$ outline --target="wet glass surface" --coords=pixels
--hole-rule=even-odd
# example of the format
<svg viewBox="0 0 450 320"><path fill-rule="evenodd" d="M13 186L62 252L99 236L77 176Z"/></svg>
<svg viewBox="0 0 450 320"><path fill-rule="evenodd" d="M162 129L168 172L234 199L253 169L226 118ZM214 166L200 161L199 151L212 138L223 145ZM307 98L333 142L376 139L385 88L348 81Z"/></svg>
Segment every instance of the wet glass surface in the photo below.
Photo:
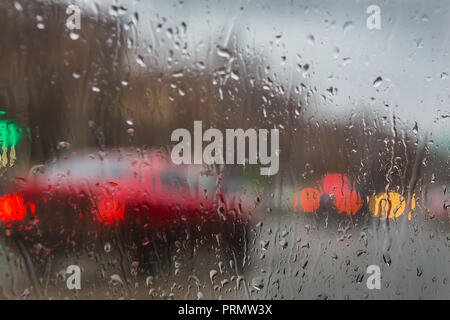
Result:
<svg viewBox="0 0 450 320"><path fill-rule="evenodd" d="M450 32L446 25L450 12L448 1L421 2L315 1L121 1L3 0L0 4L0 136L0 299L347 299L450 299L449 153ZM255 141L249 140L241 162L237 148L222 148L222 156L231 150L238 155L226 163L207 164L205 159L177 165L172 151L177 142L170 138L176 129L185 129L192 135L188 146L204 151L211 139L196 135L195 121L201 121L202 134L216 128L227 142L226 129L256 130ZM262 155L251 158L252 146L265 146L279 167L265 175ZM81 289L70 289L68 266L79 266ZM370 289L370 265L379 267L381 288ZM278 129L279 151L272 143L276 137L261 139L260 132Z"/></svg>

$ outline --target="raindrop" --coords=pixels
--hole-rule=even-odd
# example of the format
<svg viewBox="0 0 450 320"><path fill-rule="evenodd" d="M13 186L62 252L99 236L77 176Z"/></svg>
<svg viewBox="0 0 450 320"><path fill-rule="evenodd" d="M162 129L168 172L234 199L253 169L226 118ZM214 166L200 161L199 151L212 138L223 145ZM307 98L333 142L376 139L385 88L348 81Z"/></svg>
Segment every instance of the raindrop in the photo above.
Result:
<svg viewBox="0 0 450 320"><path fill-rule="evenodd" d="M17 1L15 1L14 4L15 9L18 11L23 11L23 8L21 4Z"/></svg>
<svg viewBox="0 0 450 320"><path fill-rule="evenodd" d="M139 55L136 57L136 59L137 63L142 67L144 67L145 69L146 65L143 60L143 57Z"/></svg>
<svg viewBox="0 0 450 320"><path fill-rule="evenodd" d="M361 283L363 280L364 276L365 275L361 273L359 274L358 275L356 279L356 282L359 283Z"/></svg>
<svg viewBox="0 0 450 320"><path fill-rule="evenodd" d="M114 274L110 276L110 284L114 285L112 286L122 285L123 283L122 279L121 278L118 274Z"/></svg>
<svg viewBox="0 0 450 320"><path fill-rule="evenodd" d="M183 71L181 70L174 72L172 75L173 78L178 78L183 77Z"/></svg>
<svg viewBox="0 0 450 320"><path fill-rule="evenodd" d="M31 170L33 174L37 174L39 173L44 174L46 169L45 165L37 165L35 166L34 166Z"/></svg>
<svg viewBox="0 0 450 320"><path fill-rule="evenodd" d="M223 58L230 59L231 57L231 53L225 48L218 46L217 47L217 54L221 57L225 57Z"/></svg>
<svg viewBox="0 0 450 320"><path fill-rule="evenodd" d="M199 68L197 69L203 69L201 70L205 69L205 65L204 62L200 61L198 61L194 63L195 67Z"/></svg>
<svg viewBox="0 0 450 320"><path fill-rule="evenodd" d="M430 183L433 184L436 182L436 177L434 173L431 175L431 179Z"/></svg>
<svg viewBox="0 0 450 320"><path fill-rule="evenodd" d="M390 256L389 253L384 253L383 255L383 259L385 263L389 266L392 264L392 261Z"/></svg>
<svg viewBox="0 0 450 320"><path fill-rule="evenodd" d="M418 266L417 269L417 276L420 277L422 276L423 272L423 268L422 266Z"/></svg>
<svg viewBox="0 0 450 320"><path fill-rule="evenodd" d="M419 48L423 48L423 40L424 39L420 38L415 40L414 39L416 47Z"/></svg>
<svg viewBox="0 0 450 320"><path fill-rule="evenodd" d="M70 150L71 148L71 144L69 142L63 141L61 141L58 143L57 150Z"/></svg>
<svg viewBox="0 0 450 320"><path fill-rule="evenodd" d="M217 274L218 274L217 270L214 270L214 269L210 271L210 277L211 283L213 283L215 278L216 278Z"/></svg>
<svg viewBox="0 0 450 320"><path fill-rule="evenodd" d="M347 58L343 58L343 62L342 65L344 66L350 64L352 61L353 60L349 57L345 57Z"/></svg>
<svg viewBox="0 0 450 320"><path fill-rule="evenodd" d="M382 83L383 80L381 76L380 76L378 77L377 77L373 83L373 85L375 88L379 87Z"/></svg>
<svg viewBox="0 0 450 320"><path fill-rule="evenodd" d="M302 263L300 264L303 269L305 269L306 268L308 263L308 259L304 259L300 262Z"/></svg>
<svg viewBox="0 0 450 320"><path fill-rule="evenodd" d="M71 31L69 35L72 40L76 40L79 39L79 34L72 32Z"/></svg>
<svg viewBox="0 0 450 320"><path fill-rule="evenodd" d="M151 287L153 282L153 278L152 276L148 276L146 279L146 287L149 288Z"/></svg>
<svg viewBox="0 0 450 320"><path fill-rule="evenodd" d="M345 33L351 30L352 28L353 30L354 25L352 21L348 21L344 23L343 28L344 33Z"/></svg>
<svg viewBox="0 0 450 320"><path fill-rule="evenodd" d="M286 248L288 247L288 242L284 239L282 239L279 244L280 244L281 247L285 249Z"/></svg>
<svg viewBox="0 0 450 320"><path fill-rule="evenodd" d="M239 81L239 77L237 73L235 72L231 72L231 78L237 81L238 79Z"/></svg>
<svg viewBox="0 0 450 320"><path fill-rule="evenodd" d="M261 240L261 248L262 246L263 250L267 250L269 246L270 242L269 240Z"/></svg>
<svg viewBox="0 0 450 320"><path fill-rule="evenodd" d="M257 290L258 291L262 290L264 287L264 278L262 277L255 277L257 278L253 278L251 282L251 286Z"/></svg>

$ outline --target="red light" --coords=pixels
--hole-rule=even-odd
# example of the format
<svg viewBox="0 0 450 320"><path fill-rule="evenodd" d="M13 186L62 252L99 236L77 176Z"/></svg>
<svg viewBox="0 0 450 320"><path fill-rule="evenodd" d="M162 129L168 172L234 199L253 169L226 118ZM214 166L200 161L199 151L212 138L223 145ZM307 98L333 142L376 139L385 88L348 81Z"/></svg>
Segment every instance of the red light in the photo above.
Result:
<svg viewBox="0 0 450 320"><path fill-rule="evenodd" d="M322 182L323 188L323 192L329 195L334 199L337 211L340 214L346 212L349 216L350 214L354 215L362 207L363 203L361 198L355 189L355 183L351 184L349 180L345 174L327 174L324 178Z"/></svg>
<svg viewBox="0 0 450 320"><path fill-rule="evenodd" d="M27 202L28 206L29 206L32 213L34 215L36 211L36 207L34 203L31 202Z"/></svg>
<svg viewBox="0 0 450 320"><path fill-rule="evenodd" d="M7 223L10 222L24 219L26 215L27 211L27 207L24 203L24 199L21 196L14 194L10 195L7 195L1 198L0 199L0 219ZM30 207L33 211L35 207L34 204L30 203Z"/></svg>
<svg viewBox="0 0 450 320"><path fill-rule="evenodd" d="M121 221L124 219L125 208L124 205L120 205L119 202L113 199L105 199L99 203L97 212L97 219L102 223L109 225L113 224L114 222Z"/></svg>

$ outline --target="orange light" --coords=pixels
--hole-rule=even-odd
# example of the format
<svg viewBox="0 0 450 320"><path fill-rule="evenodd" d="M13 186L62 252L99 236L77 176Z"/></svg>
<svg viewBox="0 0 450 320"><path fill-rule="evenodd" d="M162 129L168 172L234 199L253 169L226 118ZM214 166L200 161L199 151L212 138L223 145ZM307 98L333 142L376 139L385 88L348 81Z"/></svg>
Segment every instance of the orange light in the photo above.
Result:
<svg viewBox="0 0 450 320"><path fill-rule="evenodd" d="M319 208L320 204L320 195L319 191L315 188L304 188L300 193L300 199L301 209L305 212L314 212Z"/></svg>
<svg viewBox="0 0 450 320"><path fill-rule="evenodd" d="M293 203L294 207L294 212L298 211L297 210L298 201L297 197L297 193L295 191L293 195L294 199L294 205Z"/></svg>

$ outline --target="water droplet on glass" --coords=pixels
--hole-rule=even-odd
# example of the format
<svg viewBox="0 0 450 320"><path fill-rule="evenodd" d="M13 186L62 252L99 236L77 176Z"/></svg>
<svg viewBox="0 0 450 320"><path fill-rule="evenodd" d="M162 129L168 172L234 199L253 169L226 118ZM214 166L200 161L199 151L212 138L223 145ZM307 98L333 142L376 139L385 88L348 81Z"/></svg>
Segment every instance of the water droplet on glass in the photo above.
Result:
<svg viewBox="0 0 450 320"><path fill-rule="evenodd" d="M79 39L79 34L72 32L71 31L69 35L72 40L76 40Z"/></svg>
<svg viewBox="0 0 450 320"><path fill-rule="evenodd" d="M114 274L110 276L110 284L112 284L114 286L122 285L123 283L122 279L121 278L118 274Z"/></svg>
<svg viewBox="0 0 450 320"><path fill-rule="evenodd" d="M375 88L379 87L382 83L383 79L379 76L380 77L377 77L373 83L373 85Z"/></svg>
<svg viewBox="0 0 450 320"><path fill-rule="evenodd" d="M383 260L389 267L392 263L392 261L390 256L389 253L384 253L383 256Z"/></svg>
<svg viewBox="0 0 450 320"><path fill-rule="evenodd" d="M216 278L217 274L218 274L217 270L214 270L214 269L210 271L210 277L211 283L213 283L215 278Z"/></svg>
<svg viewBox="0 0 450 320"><path fill-rule="evenodd" d="M264 278L262 277L255 277L257 278L253 278L251 282L251 286L257 290L258 291L262 290L264 287Z"/></svg>
<svg viewBox="0 0 450 320"><path fill-rule="evenodd" d="M352 30L354 26L352 21L348 21L344 23L343 28L344 33L345 33L351 30L351 28Z"/></svg>
<svg viewBox="0 0 450 320"><path fill-rule="evenodd" d="M217 54L221 57L225 57L223 58L229 59L231 58L231 54L228 50L228 49L218 46L217 47Z"/></svg>
<svg viewBox="0 0 450 320"><path fill-rule="evenodd" d="M423 272L423 268L422 266L418 266L417 269L417 276L420 277L422 276Z"/></svg>
<svg viewBox="0 0 450 320"><path fill-rule="evenodd" d="M71 146L72 145L68 142L64 141L60 141L58 144L57 149L59 150L63 149L61 150L70 150Z"/></svg>
<svg viewBox="0 0 450 320"><path fill-rule="evenodd" d="M145 68L146 66L146 64L145 64L142 56L138 55L136 59L137 62L140 66Z"/></svg>
<svg viewBox="0 0 450 320"><path fill-rule="evenodd" d="M23 11L23 8L21 4L17 1L15 1L14 4L15 9L18 11Z"/></svg>

